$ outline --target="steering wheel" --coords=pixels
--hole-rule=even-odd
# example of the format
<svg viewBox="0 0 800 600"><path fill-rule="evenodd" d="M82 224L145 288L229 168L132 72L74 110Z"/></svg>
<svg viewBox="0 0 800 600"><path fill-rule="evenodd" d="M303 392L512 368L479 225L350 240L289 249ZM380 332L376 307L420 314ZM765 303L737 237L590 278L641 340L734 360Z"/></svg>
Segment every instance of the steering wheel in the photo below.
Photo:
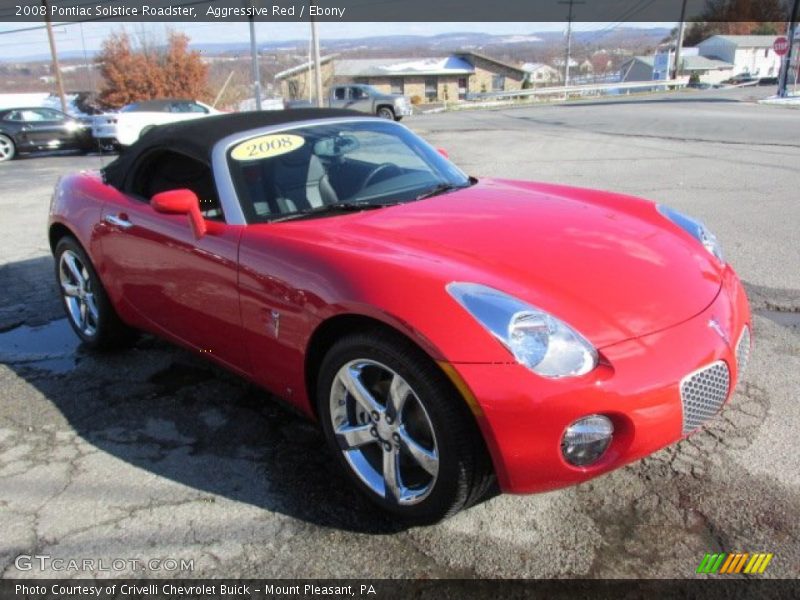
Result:
<svg viewBox="0 0 800 600"><path fill-rule="evenodd" d="M365 179L361 187L362 191L371 185L380 173L386 173L391 171L395 171L397 175L402 175L402 171L395 163L381 163L372 170ZM389 178L391 175L383 177L385 179Z"/></svg>

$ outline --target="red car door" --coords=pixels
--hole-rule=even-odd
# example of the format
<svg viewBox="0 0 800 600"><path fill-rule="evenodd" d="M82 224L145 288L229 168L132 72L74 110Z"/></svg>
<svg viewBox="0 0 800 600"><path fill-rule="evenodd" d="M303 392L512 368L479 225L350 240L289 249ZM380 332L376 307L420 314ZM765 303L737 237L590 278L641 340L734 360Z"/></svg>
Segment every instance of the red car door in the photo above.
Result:
<svg viewBox="0 0 800 600"><path fill-rule="evenodd" d="M196 238L186 215L165 214L154 211L145 197L153 192L166 189L149 189L144 196L130 193L117 195L118 200L105 206L100 229L100 244L103 257L103 279L113 297L124 304L125 312L133 313L148 328L182 342L243 373L249 372L246 352L241 341L241 319L238 285L238 248L243 228L239 225L227 225L221 218L207 219L207 232L200 239ZM173 188L202 188L201 178L193 177L185 182L176 181ZM162 188L172 187L150 169L143 174L152 180L143 183L148 187L154 180ZM204 201L203 189L194 189ZM169 162L163 166L169 171Z"/></svg>

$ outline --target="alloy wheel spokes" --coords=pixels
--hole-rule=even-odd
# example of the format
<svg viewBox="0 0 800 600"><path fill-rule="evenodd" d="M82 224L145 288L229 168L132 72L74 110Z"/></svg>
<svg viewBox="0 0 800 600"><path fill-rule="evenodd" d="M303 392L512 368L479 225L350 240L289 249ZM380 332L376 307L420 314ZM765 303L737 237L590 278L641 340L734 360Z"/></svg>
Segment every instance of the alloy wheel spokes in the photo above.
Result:
<svg viewBox="0 0 800 600"><path fill-rule="evenodd" d="M376 494L400 504L413 504L425 498L433 488L439 472L439 455L432 423L423 405L405 379L385 365L369 360L357 360L344 365L337 374L331 393L331 417L335 436L339 447L353 470Z"/></svg>
<svg viewBox="0 0 800 600"><path fill-rule="evenodd" d="M395 374L391 382L389 390L389 401L387 404L387 410L394 419L401 414L406 401L411 392L411 388L403 378Z"/></svg>
<svg viewBox="0 0 800 600"><path fill-rule="evenodd" d="M81 264L80 266L77 256L67 250L62 256L62 261L72 278L72 282L77 285L83 290L85 287L85 279L82 273L83 269Z"/></svg>
<svg viewBox="0 0 800 600"><path fill-rule="evenodd" d="M436 476L438 473L439 462L436 450L429 450L414 440L405 429L401 429L398 433L400 440L400 448L416 461L426 472L432 476Z"/></svg>
<svg viewBox="0 0 800 600"><path fill-rule="evenodd" d="M398 456L397 452L393 448L388 451L384 451L383 455L382 468L384 483L384 493L386 498L398 501L402 500L404 495L404 490L402 489Z"/></svg>
<svg viewBox="0 0 800 600"><path fill-rule="evenodd" d="M63 291L66 296L73 297L78 297L80 294L80 290L79 286L69 283L62 283L61 286Z"/></svg>
<svg viewBox="0 0 800 600"><path fill-rule="evenodd" d="M353 367L342 370L339 375L340 380L347 390L350 395L358 402L365 411L374 416L374 413L382 413L384 409L366 388L360 378L360 368Z"/></svg>
<svg viewBox="0 0 800 600"><path fill-rule="evenodd" d="M94 294L91 290L91 281L88 270L77 255L69 249L61 254L59 266L59 281L69 316L73 323L84 335L91 336L95 334L99 323L99 308Z"/></svg>
<svg viewBox="0 0 800 600"><path fill-rule="evenodd" d="M378 442L377 435L372 433L374 426L369 424L358 426L345 426L335 431L340 447L345 450L361 447L366 444L374 443Z"/></svg>
<svg viewBox="0 0 800 600"><path fill-rule="evenodd" d="M90 293L87 293L84 298L85 303L87 307L88 313L92 323L95 327L98 323L99 315L99 311L96 302L94 294Z"/></svg>

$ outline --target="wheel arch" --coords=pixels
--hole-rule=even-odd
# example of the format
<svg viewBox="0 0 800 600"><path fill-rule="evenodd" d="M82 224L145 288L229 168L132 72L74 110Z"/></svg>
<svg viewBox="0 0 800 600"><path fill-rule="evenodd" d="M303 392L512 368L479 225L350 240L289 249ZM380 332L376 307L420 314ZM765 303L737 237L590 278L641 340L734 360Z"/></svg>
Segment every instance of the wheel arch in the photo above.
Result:
<svg viewBox="0 0 800 600"><path fill-rule="evenodd" d="M55 254L55 250L60 240L67 236L74 238L84 251L89 255L85 247L81 242L78 235L74 231L64 224L60 222L55 222L50 225L48 232L48 237L51 250L51 253Z"/></svg>
<svg viewBox="0 0 800 600"><path fill-rule="evenodd" d="M394 324L376 317L358 313L351 312L332 316L324 320L314 329L307 343L304 361L304 379L309 403L316 418L317 414L316 403L314 399L319 368L327 352L339 339L348 334L373 330L381 330L403 338L418 348L433 362L438 365L444 376L452 383L452 378L447 369L442 367L444 363L440 354L434 346L426 339L409 328L404 328L401 323ZM454 390L463 398L463 391L455 384Z"/></svg>
<svg viewBox="0 0 800 600"><path fill-rule="evenodd" d="M472 391L456 369L447 361L435 357L436 352L428 350L425 346L433 347L428 341L411 331L402 331L402 325L396 326L378 318L356 313L346 313L333 316L320 323L310 337L305 355L304 376L309 405L314 419L319 419L317 403L315 397L320 365L329 349L343 336L353 333L379 330L399 336L415 346L434 364L442 377L442 382L451 388L453 392L462 402L461 410L472 416L472 423L491 471L491 477L484 482L483 491L495 490L497 473L504 471L505 467L492 430L488 425L485 416Z"/></svg>

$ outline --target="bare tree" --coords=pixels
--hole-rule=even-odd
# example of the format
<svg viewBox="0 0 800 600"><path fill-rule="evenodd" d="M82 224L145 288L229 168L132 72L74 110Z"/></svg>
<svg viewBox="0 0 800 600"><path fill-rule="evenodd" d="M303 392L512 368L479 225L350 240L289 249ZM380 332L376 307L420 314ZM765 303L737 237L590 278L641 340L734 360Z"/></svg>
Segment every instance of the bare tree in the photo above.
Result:
<svg viewBox="0 0 800 600"><path fill-rule="evenodd" d="M208 67L202 61L199 52L188 49L189 39L184 33L169 32L166 48L159 49L147 44L134 49L129 35L123 32L113 34L104 41L98 60L102 63L101 72L103 83L99 98L104 105L114 108L138 101L167 97L196 98L207 98Z"/></svg>

